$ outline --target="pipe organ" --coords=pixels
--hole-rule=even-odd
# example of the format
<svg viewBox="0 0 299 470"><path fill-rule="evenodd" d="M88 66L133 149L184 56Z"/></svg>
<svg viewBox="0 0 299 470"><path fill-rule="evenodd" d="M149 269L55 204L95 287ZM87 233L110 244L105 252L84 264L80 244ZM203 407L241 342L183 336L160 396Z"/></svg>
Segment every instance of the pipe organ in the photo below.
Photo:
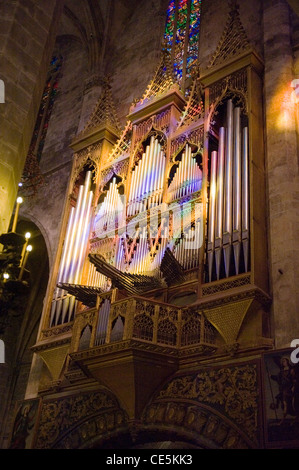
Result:
<svg viewBox="0 0 299 470"><path fill-rule="evenodd" d="M134 293L174 286L177 282L198 279L204 270L204 239L207 244L206 254L207 274L204 282L210 282L247 272L250 267L249 260L249 171L248 128L240 107L235 105L232 99L228 99L221 109L225 109L224 116L218 111L215 122L216 126L209 139L204 140L204 117L198 118L197 128L194 122L186 135L183 126L174 129L173 136L168 128L164 133L163 148L158 130L146 128L144 138L138 134L137 144L134 133L137 127L132 125L132 135L124 135L110 154L115 159L115 163L103 156L97 172L97 186L100 193L97 205L92 211L91 173L87 171L84 185L80 186L75 208L71 208L59 270L58 287L55 291L50 317L50 325L54 326L71 320L76 306L76 299L73 295L72 286L82 282L86 288L83 292L99 292L103 294L113 288L124 289L130 296ZM103 329L109 306L100 313ZM142 149L140 160L136 163L135 159L140 145ZM112 175L109 182L100 178ZM127 142L123 151L122 139ZM199 165L199 154L203 165ZM131 132L129 125L126 132Z"/></svg>
<svg viewBox="0 0 299 470"><path fill-rule="evenodd" d="M96 336L96 341L95 345L97 346L105 343L106 338L107 328L109 316L111 305L111 300L110 298L106 298L103 302L99 309L98 316L98 322Z"/></svg>
<svg viewBox="0 0 299 470"><path fill-rule="evenodd" d="M186 94L173 82L168 65L164 63L144 98L130 108L127 124L120 137L109 122L110 110L107 98L98 104L87 133L80 134L73 143L74 159L71 181L76 181L86 171L85 183L79 187L75 207L67 207L68 220L61 238L64 242L54 267L56 288L52 302L52 291L46 301L37 344L33 349L46 364L33 363L31 384L27 391L29 397L37 391L37 378L40 373L38 395L42 401L36 427L36 442L46 446L47 403L70 404L78 402L90 404L94 394L99 404L87 417L80 412L66 431L60 427L48 447L67 448L74 438L74 447L89 448L110 445L111 437L137 429L139 443L145 443L148 426L169 426L175 422L167 412L167 403L176 395L160 393L174 390L173 386L192 380L192 387L207 386L221 378L223 386L230 387L236 377L239 385L233 398L242 409L242 413L227 415L228 402L200 403L194 414L204 413L204 421L208 423L217 415L218 423L211 434L205 424L200 436L207 435L213 447L254 448L267 437L260 434L258 424L264 416L258 400L251 400L248 406L240 399L243 390L253 398L260 395L259 382L263 388L261 355L269 349L272 358L273 343L270 337L267 252L264 143L262 101L263 69L257 56L241 47L232 55L242 31L239 23L217 51L220 60L203 71L199 65L187 83L190 90ZM196 435L196 430L188 416L188 395L180 397L185 416L181 435ZM91 173L87 170L94 166L93 195L91 189ZM233 15L239 10L232 1ZM197 445L202 446L201 436Z"/></svg>
<svg viewBox="0 0 299 470"><path fill-rule="evenodd" d="M76 206L71 208L65 239L61 259L57 281L57 284L62 283L77 284L81 281L81 277L87 249L91 225L92 207L93 193L90 189L91 185L91 171L86 173L84 185L80 185L79 188ZM75 297L69 295L62 289L56 288L52 303L50 321L51 326L70 321L74 313L76 301Z"/></svg>
<svg viewBox="0 0 299 470"><path fill-rule="evenodd" d="M126 238L121 238L117 257L117 268L123 271L127 271L133 274L149 273L158 272L164 253L168 243L167 239L163 237L160 239L160 243L151 245L151 243L147 235L147 230L144 230L139 238L132 240L133 245L133 250L128 250L128 243Z"/></svg>
<svg viewBox="0 0 299 470"><path fill-rule="evenodd" d="M231 98L227 103L226 127L220 127L219 134L218 150L211 152L210 187L209 196L208 250L208 280L221 279L221 268L223 263L224 276L228 277L232 274L238 274L242 271L248 272L249 266L249 196L248 163L248 126L241 127L241 108L233 105Z"/></svg>
<svg viewBox="0 0 299 470"><path fill-rule="evenodd" d="M97 271L95 267L92 263L88 263L88 274L87 278L86 283L87 286L96 287L101 286L104 290L108 289L108 285L109 285L107 278L102 274Z"/></svg>
<svg viewBox="0 0 299 470"><path fill-rule="evenodd" d="M185 150L182 155L182 158L177 168L173 178L168 188L168 201L169 203L180 198L188 195L197 191L201 190L202 176L202 172L196 162L195 158L192 158L192 151L191 147L187 143Z"/></svg>
<svg viewBox="0 0 299 470"><path fill-rule="evenodd" d="M103 202L99 204L97 209L97 213L95 217L94 229L97 236L102 237L104 233L115 230L119 224L122 215L123 207L123 202L118 190L118 186L115 178L114 177L109 186L109 189Z"/></svg>
<svg viewBox="0 0 299 470"><path fill-rule="evenodd" d="M162 200L164 182L164 178L166 162L164 154L158 139L152 136L149 145L146 146L146 149L141 158L133 170L128 200L127 215L130 216L161 204Z"/></svg>
<svg viewBox="0 0 299 470"><path fill-rule="evenodd" d="M174 247L174 255L177 260L184 269L187 270L192 269L198 267L200 251L200 243L198 243L200 235L200 224L195 228L189 228L178 241L178 242ZM187 247L190 243L194 244L194 248Z"/></svg>

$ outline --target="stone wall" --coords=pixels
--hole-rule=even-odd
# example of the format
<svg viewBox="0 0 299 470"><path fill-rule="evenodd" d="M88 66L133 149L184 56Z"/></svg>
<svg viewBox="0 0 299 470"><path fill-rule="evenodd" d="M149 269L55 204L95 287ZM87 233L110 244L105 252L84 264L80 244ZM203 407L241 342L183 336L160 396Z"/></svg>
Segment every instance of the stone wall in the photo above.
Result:
<svg viewBox="0 0 299 470"><path fill-rule="evenodd" d="M130 8L124 9L124 2L116 2L111 30L109 36L109 44L106 55L106 72L111 74L113 78L112 89L118 115L122 125L126 122L126 118L133 100L141 98L151 80L158 65L159 61L166 18L167 5L168 1L160 0L153 1L147 0L142 2L128 2Z"/></svg>
<svg viewBox="0 0 299 470"><path fill-rule="evenodd" d="M212 56L213 55L220 40L229 16L229 5L227 1L215 0L212 2L202 2L202 11L200 37L199 61L201 70L204 70L208 65ZM239 7L240 19L247 35L249 41L261 57L263 54L263 44L262 9L261 0L254 0L250 2L244 1L238 1Z"/></svg>
<svg viewBox="0 0 299 470"><path fill-rule="evenodd" d="M291 98L293 74L293 54L291 41L290 12L287 2L283 0L266 0L264 11L264 44L265 66L265 110L268 188L269 204L269 240L270 254L269 265L272 283L273 309L273 326L275 337L275 342L277 347L289 346L291 340L298 337L299 333L298 315L299 301L299 289L298 285L299 271L299 249L298 245L299 215L299 190L297 141L295 115L295 110Z"/></svg>
<svg viewBox="0 0 299 470"><path fill-rule="evenodd" d="M60 0L51 0L44 2L42 6L38 0L19 1L10 2L1 2L0 7L1 24L0 29L0 78L4 81L6 94L5 104L0 104L0 234L7 230L14 204L18 186L29 145L47 72L47 68L55 39L57 26L64 2Z"/></svg>
<svg viewBox="0 0 299 470"><path fill-rule="evenodd" d="M46 239L51 268L54 260L60 233L61 222L71 169L73 152L69 145L77 132L81 111L84 81L87 74L87 59L85 50L79 40L68 37L59 37L54 51L61 55L63 61L61 73L58 83L58 93L54 103L40 164L45 183L38 191L37 195L23 204L21 214L36 222Z"/></svg>

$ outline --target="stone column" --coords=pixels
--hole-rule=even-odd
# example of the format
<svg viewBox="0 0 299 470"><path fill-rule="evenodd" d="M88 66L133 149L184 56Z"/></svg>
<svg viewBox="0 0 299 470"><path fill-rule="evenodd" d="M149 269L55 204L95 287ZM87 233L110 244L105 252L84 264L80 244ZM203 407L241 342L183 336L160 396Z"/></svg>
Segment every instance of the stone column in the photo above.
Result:
<svg viewBox="0 0 299 470"><path fill-rule="evenodd" d="M53 48L60 16L62 12L64 0L49 0L42 2L35 0L0 1L0 79L5 83L5 103L0 103L0 234L7 231L14 206L18 187L32 135Z"/></svg>
<svg viewBox="0 0 299 470"><path fill-rule="evenodd" d="M265 106L266 128L265 136L267 153L266 157L269 206L269 218L268 222L269 234L269 262L273 302L273 329L276 347L290 346L291 339L299 338L299 324L298 320L299 304L299 247L298 243L299 223L299 192L298 157L295 110L291 97L292 92L291 83L294 77L293 72L293 62L290 25L290 13L288 4L286 0L264 0L264 44L265 66Z"/></svg>

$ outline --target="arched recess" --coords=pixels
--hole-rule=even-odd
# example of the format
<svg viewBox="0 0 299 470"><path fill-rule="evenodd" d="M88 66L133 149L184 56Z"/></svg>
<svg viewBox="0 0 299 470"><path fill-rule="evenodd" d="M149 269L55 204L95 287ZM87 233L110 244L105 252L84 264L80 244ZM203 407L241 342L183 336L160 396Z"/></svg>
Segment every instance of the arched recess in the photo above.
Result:
<svg viewBox="0 0 299 470"><path fill-rule="evenodd" d="M150 402L145 408L142 414L141 421L144 430L150 432L161 430L166 432L174 432L177 440L185 440L189 438L191 443L209 448L231 448L236 449L259 448L259 414L258 391L259 367L257 362L253 361L236 365L217 366L206 369L202 368L185 373L179 373L168 379L160 389L156 391Z"/></svg>
<svg viewBox="0 0 299 470"><path fill-rule="evenodd" d="M119 414L119 422L110 423L110 430L107 429L107 419L104 426L103 417L95 416L81 423L71 434L63 439L56 448L65 448L98 449L125 449L148 448L165 448L172 449L181 448L190 449L194 448L201 449L250 449L256 447L239 428L225 418L213 408L181 401L172 402L166 401L155 409L155 414L152 413L153 407L147 408L141 423L131 423L122 421ZM103 432L105 426L106 432Z"/></svg>
<svg viewBox="0 0 299 470"><path fill-rule="evenodd" d="M259 366L257 360L235 365L228 365L176 374L166 381L162 387L157 391L144 409L138 422L130 422L124 418L125 412L118 410L118 418L102 418L97 413L76 424L71 432L66 435L52 447L65 448L105 449L162 448L174 449L179 447L184 448L224 449L252 449L261 447L259 431L258 376Z"/></svg>
<svg viewBox="0 0 299 470"><path fill-rule="evenodd" d="M128 417L126 413L120 406L116 396L108 389L101 387L101 388L55 399L46 400L42 403L39 423L36 438L35 448L40 449L76 449L88 447L96 439L106 439L115 434L115 429L119 432L123 432L127 431Z"/></svg>

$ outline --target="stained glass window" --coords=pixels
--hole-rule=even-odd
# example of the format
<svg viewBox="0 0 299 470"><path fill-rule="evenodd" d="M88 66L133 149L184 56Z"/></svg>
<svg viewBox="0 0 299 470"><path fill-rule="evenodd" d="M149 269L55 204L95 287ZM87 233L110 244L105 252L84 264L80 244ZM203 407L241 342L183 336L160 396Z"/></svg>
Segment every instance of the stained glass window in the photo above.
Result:
<svg viewBox="0 0 299 470"><path fill-rule="evenodd" d="M54 103L58 90L58 82L60 70L62 66L62 57L53 56L51 61L46 83L42 97L40 106L28 153L25 164L21 180L22 184L22 194L28 197L35 195L39 186L43 184L43 176L42 176L39 164L42 154L47 133L49 123Z"/></svg>
<svg viewBox="0 0 299 470"><path fill-rule="evenodd" d="M46 85L44 90L38 115L35 127L31 144L31 150L35 152L38 161L40 161L44 145L48 127L50 118L52 111L54 103L58 90L58 80L59 72L61 68L62 64L62 58L55 56L51 59L50 68L48 75Z"/></svg>
<svg viewBox="0 0 299 470"><path fill-rule="evenodd" d="M192 70L198 58L200 21L202 0L170 0L167 13L165 33L165 46L171 55L174 72L174 76L177 82L184 88L185 81L191 76Z"/></svg>
<svg viewBox="0 0 299 470"><path fill-rule="evenodd" d="M171 51L173 42L174 31L175 19L175 7L176 1L174 0L170 0L168 9L167 14L166 26L165 31L165 36L166 46L169 51Z"/></svg>

